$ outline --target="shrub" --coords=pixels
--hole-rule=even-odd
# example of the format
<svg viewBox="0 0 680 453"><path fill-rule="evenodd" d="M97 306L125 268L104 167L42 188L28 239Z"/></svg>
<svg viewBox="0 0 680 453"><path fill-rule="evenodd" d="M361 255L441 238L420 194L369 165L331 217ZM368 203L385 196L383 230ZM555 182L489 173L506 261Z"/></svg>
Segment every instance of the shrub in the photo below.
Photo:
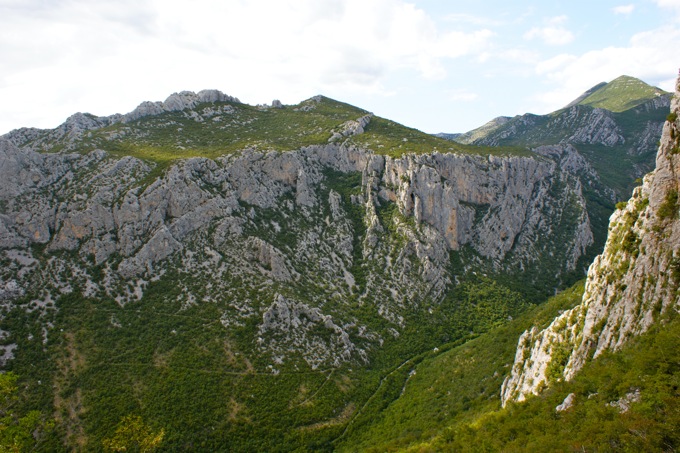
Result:
<svg viewBox="0 0 680 453"><path fill-rule="evenodd" d="M663 220L676 217L678 208L678 192L676 189L672 189L667 192L664 202L661 205L658 210L658 214L659 218Z"/></svg>

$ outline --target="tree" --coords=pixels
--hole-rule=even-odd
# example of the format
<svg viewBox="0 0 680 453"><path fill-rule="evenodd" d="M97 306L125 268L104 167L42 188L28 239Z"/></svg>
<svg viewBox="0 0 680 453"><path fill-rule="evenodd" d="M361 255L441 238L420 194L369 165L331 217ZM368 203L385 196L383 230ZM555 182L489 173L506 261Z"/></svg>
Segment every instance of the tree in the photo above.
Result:
<svg viewBox="0 0 680 453"><path fill-rule="evenodd" d="M150 426L144 423L143 419L139 416L133 415L127 415L121 419L117 426L113 436L102 441L103 446L105 450L119 452L128 451L151 452L160 446L165 434L164 428L157 432L153 432Z"/></svg>
<svg viewBox="0 0 680 453"><path fill-rule="evenodd" d="M4 373L0 373L0 452L16 452L32 450L36 443L38 435L43 431L50 428L52 424L44 421L40 412L36 411L31 411L22 417L18 412L19 393L17 383L19 377L15 373L9 372Z"/></svg>

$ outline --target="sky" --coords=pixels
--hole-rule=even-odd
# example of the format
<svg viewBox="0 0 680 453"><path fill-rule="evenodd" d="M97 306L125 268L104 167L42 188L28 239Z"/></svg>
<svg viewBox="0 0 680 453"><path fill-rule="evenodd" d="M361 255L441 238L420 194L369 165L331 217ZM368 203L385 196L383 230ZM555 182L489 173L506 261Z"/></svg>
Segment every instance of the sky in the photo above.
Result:
<svg viewBox="0 0 680 453"><path fill-rule="evenodd" d="M293 105L320 93L425 132L466 132L496 117L528 113L545 114L563 107L590 87L626 74L671 91L680 66L680 0L501 1L361 0L0 0L0 135L20 127L55 128L76 111L103 116L131 111L143 101L162 101L175 91L217 89L250 104L269 104L275 99Z"/></svg>

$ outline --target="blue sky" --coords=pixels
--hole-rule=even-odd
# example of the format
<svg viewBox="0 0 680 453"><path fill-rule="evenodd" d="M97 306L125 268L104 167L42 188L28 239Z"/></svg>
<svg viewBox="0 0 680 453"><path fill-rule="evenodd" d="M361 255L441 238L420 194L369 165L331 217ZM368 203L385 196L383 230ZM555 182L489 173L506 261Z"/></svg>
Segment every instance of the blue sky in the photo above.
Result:
<svg viewBox="0 0 680 453"><path fill-rule="evenodd" d="M464 132L500 115L553 112L595 84L627 74L670 91L680 65L680 0L592 1L497 1L471 2L423 0L196 0L189 2L173 0L0 0L0 134L22 126L53 128L77 111L103 115L129 112L144 100L162 100L175 91L215 88L251 104L270 103L274 98L291 105L320 93L427 132Z"/></svg>

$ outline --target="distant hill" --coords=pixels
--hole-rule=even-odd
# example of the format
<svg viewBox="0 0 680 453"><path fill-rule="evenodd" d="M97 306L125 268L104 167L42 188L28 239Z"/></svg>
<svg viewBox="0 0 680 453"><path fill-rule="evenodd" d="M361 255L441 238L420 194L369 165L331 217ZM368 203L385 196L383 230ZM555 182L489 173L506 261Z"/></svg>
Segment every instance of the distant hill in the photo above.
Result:
<svg viewBox="0 0 680 453"><path fill-rule="evenodd" d="M671 94L630 76L622 76L608 83L600 83L584 93L564 108L546 115L525 114L512 117L499 117L474 130L456 136L455 141L468 145L505 146L534 149L547 145L573 148L577 155L582 156L591 168L592 185L586 188L591 220L596 226L595 231L605 231L609 215L613 212L615 202L628 198L638 179L653 169L659 136L670 105ZM601 247L604 242L604 235L600 235L595 242ZM601 183L606 189L597 188L597 182Z"/></svg>
<svg viewBox="0 0 680 453"><path fill-rule="evenodd" d="M636 78L624 75L608 83L601 83L590 89L575 101L579 105L588 105L597 108L602 108L614 112L622 112L628 110L644 103L651 99L670 94L659 88L651 86ZM566 106L569 107L573 105L573 103Z"/></svg>
<svg viewBox="0 0 680 453"><path fill-rule="evenodd" d="M464 133L450 134L443 133L435 134L439 137L460 142L458 143L469 144L488 135L512 119L512 117L502 116L493 119L480 127Z"/></svg>

